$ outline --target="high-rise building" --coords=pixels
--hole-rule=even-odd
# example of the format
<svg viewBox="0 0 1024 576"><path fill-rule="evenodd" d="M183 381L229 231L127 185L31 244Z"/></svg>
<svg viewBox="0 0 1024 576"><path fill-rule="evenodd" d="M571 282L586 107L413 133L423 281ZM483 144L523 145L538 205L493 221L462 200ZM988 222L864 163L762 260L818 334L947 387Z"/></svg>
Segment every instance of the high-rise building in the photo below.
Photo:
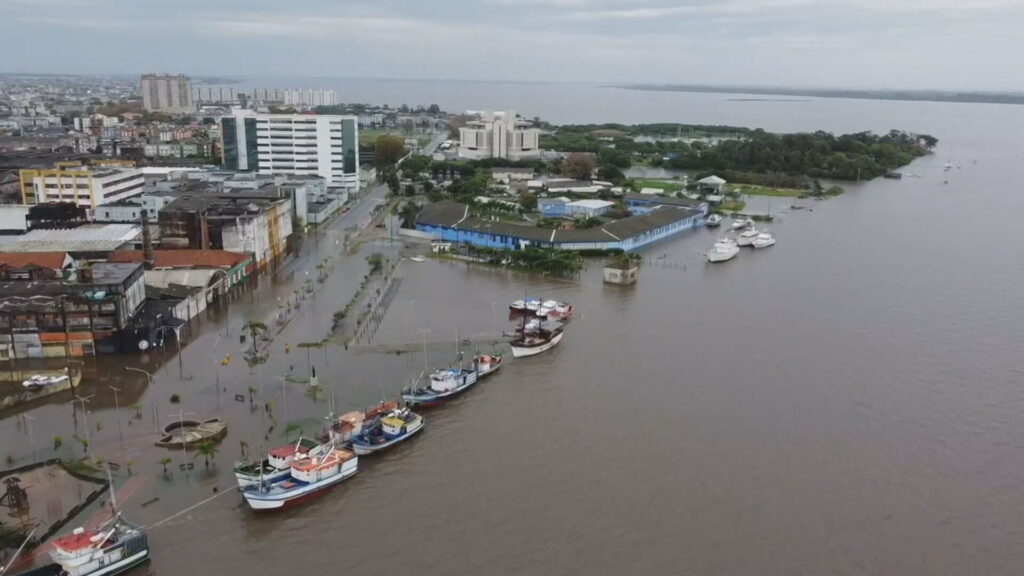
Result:
<svg viewBox="0 0 1024 576"><path fill-rule="evenodd" d="M191 79L184 75L146 74L141 77L141 88L144 110L152 112L177 113L193 113L195 109Z"/></svg>
<svg viewBox="0 0 1024 576"><path fill-rule="evenodd" d="M481 112L478 120L468 122L465 127L460 128L460 140L459 157L471 159L499 158L513 160L540 157L539 141L540 130L532 127L528 122L518 120L515 111L502 112Z"/></svg>
<svg viewBox="0 0 1024 576"><path fill-rule="evenodd" d="M247 110L238 110L234 115L221 118L221 146L224 169L273 174L313 175L326 179L329 186L357 190L359 185L359 164L358 119L354 116L296 114L256 114Z"/></svg>

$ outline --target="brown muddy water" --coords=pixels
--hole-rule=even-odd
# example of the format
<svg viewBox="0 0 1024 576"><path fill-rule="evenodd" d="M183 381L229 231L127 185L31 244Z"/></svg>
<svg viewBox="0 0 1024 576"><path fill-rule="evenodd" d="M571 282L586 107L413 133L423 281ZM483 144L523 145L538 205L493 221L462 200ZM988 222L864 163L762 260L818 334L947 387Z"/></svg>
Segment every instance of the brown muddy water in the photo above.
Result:
<svg viewBox="0 0 1024 576"><path fill-rule="evenodd" d="M281 279L240 296L220 318L206 320L184 352L182 372L172 351L149 355L153 386L120 368L141 358L99 358L85 367L93 452L113 460L134 459L135 481L121 474L127 516L140 523L156 523L220 490L227 493L151 529L152 571L164 574L262 574L408 570L421 574L1017 574L1024 558L1021 475L1024 470L1024 390L1020 357L1024 268L1015 232L1024 201L1017 188L1022 107L834 101L822 103L814 114L790 113L792 129L847 129L849 125L896 127L932 132L943 141L938 151L906 169L921 176L853 185L840 197L792 211L784 201L774 208L777 246L712 267L700 256L722 232L698 231L649 247L637 287L602 286L596 260L578 279L563 282L446 261L400 264L401 287L371 345L311 351L324 390L315 400L302 385L281 380L285 374L305 375L308 360L296 343L321 338L333 313L349 300L367 267L361 256L341 259L326 285L276 340L261 378L241 361L240 323L271 308L316 260L333 251L328 240ZM482 342L510 327L505 307L525 294L572 301L579 313L559 348L536 358L509 361L501 372L450 404L427 412L426 432L389 452L360 460L360 474L309 505L277 514L255 515L232 490L231 464L239 458L242 439L255 448L280 444L285 419L315 428L332 389L341 412L393 394L424 365L418 342L426 334L431 368L453 360L456 336ZM165 480L156 461L166 454L178 465L182 453L155 449L154 412L163 424L177 410L225 417L231 427L208 471L201 458L189 477L177 470ZM65 437L64 452L82 452L69 441L75 425L68 397L32 410L34 444L49 455L53 434ZM9 415L0 424L4 454L24 459L29 444L23 420ZM233 399L261 382L278 424L266 439L267 415ZM218 409L216 360L231 350L235 360L221 371ZM389 241L378 240L361 251L394 253ZM771 117L781 103L748 103ZM110 384L121 388L117 419ZM173 392L183 396L179 407L168 403Z"/></svg>

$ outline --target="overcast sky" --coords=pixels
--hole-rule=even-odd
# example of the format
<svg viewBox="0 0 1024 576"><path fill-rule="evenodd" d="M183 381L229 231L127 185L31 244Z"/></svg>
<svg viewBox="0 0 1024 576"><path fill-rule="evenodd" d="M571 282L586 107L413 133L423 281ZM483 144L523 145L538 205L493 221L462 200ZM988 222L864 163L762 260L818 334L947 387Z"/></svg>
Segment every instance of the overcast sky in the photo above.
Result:
<svg viewBox="0 0 1024 576"><path fill-rule="evenodd" d="M0 0L0 72L95 73L183 72L193 74L513 80L588 80L606 82L707 83L841 87L1024 90L1024 0L365 0L160 0Z"/></svg>

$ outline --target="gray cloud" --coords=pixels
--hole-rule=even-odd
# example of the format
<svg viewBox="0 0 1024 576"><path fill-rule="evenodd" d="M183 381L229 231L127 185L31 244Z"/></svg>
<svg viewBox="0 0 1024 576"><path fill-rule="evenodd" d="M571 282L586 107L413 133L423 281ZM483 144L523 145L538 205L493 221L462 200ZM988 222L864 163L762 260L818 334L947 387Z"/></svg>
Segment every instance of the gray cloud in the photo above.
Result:
<svg viewBox="0 0 1024 576"><path fill-rule="evenodd" d="M180 0L170 3L147 0L0 0L0 71L84 71L133 73L151 69L178 70L193 73L536 80L589 80L607 82L681 82L839 86L1024 90L1024 78L1017 74L1014 54L1024 53L1024 40L1016 33L1024 24L1024 2L1013 0L455 0L428 5L414 0L389 0L341 5L331 0L311 0L286 6L271 0Z"/></svg>

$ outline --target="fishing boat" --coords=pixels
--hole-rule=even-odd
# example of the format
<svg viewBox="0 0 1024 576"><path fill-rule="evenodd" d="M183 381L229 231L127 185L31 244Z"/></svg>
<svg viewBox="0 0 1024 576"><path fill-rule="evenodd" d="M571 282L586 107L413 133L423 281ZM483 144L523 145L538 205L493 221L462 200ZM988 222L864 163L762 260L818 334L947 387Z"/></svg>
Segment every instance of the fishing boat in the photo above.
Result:
<svg viewBox="0 0 1024 576"><path fill-rule="evenodd" d="M557 321L547 321L540 324L536 330L523 330L521 334L511 342L513 356L517 358L538 355L558 345L564 336L564 324Z"/></svg>
<svg viewBox="0 0 1024 576"><path fill-rule="evenodd" d="M403 393L403 398L407 404L428 406L442 402L467 390L477 383L479 375L475 367L467 369L460 367L437 370L430 374L426 385L407 389Z"/></svg>
<svg viewBox="0 0 1024 576"><path fill-rule="evenodd" d="M760 232L754 227L747 228L737 236L736 245L741 247L746 246L751 246L753 241L758 235Z"/></svg>
<svg viewBox="0 0 1024 576"><path fill-rule="evenodd" d="M76 528L69 534L56 538L49 553L53 563L21 574L23 576L51 575L56 576L114 576L125 573L149 560L148 538L145 530L124 520L117 508L113 482L109 481L112 517L94 529Z"/></svg>
<svg viewBox="0 0 1024 576"><path fill-rule="evenodd" d="M738 230L746 227L746 219L739 217L734 217L731 223L731 228L734 230Z"/></svg>
<svg viewBox="0 0 1024 576"><path fill-rule="evenodd" d="M356 455L367 455L385 449L411 437L423 429L426 419L407 408L398 408L375 419L365 426L361 433L350 440L351 446Z"/></svg>
<svg viewBox="0 0 1024 576"><path fill-rule="evenodd" d="M572 316L573 308L571 304L564 302L560 302L553 300L547 300L542 302L540 307L535 314L537 318L544 319L566 319Z"/></svg>
<svg viewBox="0 0 1024 576"><path fill-rule="evenodd" d="M517 312L526 312L526 301L522 299L519 300L516 300L509 305L510 311Z"/></svg>
<svg viewBox="0 0 1024 576"><path fill-rule="evenodd" d="M163 447L186 447L221 439L226 435L227 429L226 424L217 417L200 421L187 419L172 422L164 427L164 434L155 445Z"/></svg>
<svg viewBox="0 0 1024 576"><path fill-rule="evenodd" d="M715 228L720 226L723 219L721 215L717 214L711 214L707 219L705 223L706 227L711 228Z"/></svg>
<svg viewBox="0 0 1024 576"><path fill-rule="evenodd" d="M769 247L775 244L776 242L775 238L771 234L765 231L757 235L752 241L752 246L756 249L764 248Z"/></svg>
<svg viewBox="0 0 1024 576"><path fill-rule="evenodd" d="M706 253L707 261L714 263L727 261L735 257L739 252L739 248L736 242L728 238L722 238L717 241L711 250Z"/></svg>
<svg viewBox="0 0 1024 576"><path fill-rule="evenodd" d="M23 387L30 390L37 390L66 382L70 380L69 376L65 374L55 375L44 375L38 374L30 377L22 382Z"/></svg>
<svg viewBox="0 0 1024 576"><path fill-rule="evenodd" d="M332 447L327 453L321 456L296 459L291 462L289 477L273 482L263 482L255 486L251 486L243 492L243 496L250 507L255 510L265 510L278 509L298 504L331 488L354 475L358 472L358 457L351 452Z"/></svg>
<svg viewBox="0 0 1024 576"><path fill-rule="evenodd" d="M290 464L294 459L320 456L330 449L331 444L326 442L318 442L312 439L300 438L293 444L288 444L271 449L261 461L255 463L235 465L234 471L239 489L243 490L251 486L257 486L263 481L274 482L286 478L290 475Z"/></svg>

